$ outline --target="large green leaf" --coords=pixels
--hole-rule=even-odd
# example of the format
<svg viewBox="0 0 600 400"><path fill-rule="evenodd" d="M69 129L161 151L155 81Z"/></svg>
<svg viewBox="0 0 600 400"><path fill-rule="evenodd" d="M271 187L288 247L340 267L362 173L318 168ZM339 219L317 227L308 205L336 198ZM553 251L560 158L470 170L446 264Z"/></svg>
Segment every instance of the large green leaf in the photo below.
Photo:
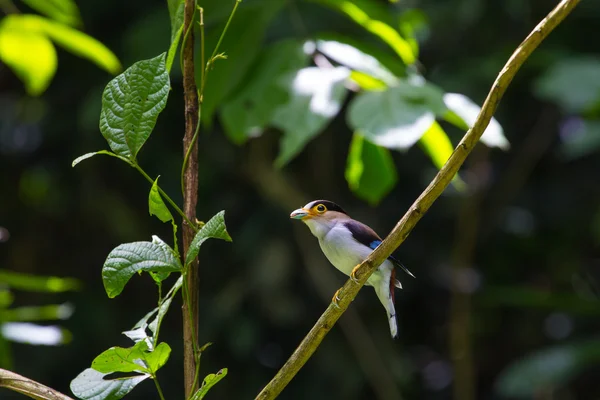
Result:
<svg viewBox="0 0 600 400"><path fill-rule="evenodd" d="M211 67L207 77L204 92L202 110L202 120L210 125L216 109L233 91L243 80L246 75L249 80L254 78L246 74L259 53L264 36L270 22L285 3L284 0L257 1L254 7L240 7L231 23L219 49L219 53L224 52L227 60L219 60ZM208 31L206 39L206 55L211 54L216 44L224 26L218 26ZM197 62L196 81L201 82L201 65ZM230 0L232 9L236 1ZM222 0L221 3L227 3Z"/></svg>
<svg viewBox="0 0 600 400"><path fill-rule="evenodd" d="M443 100L442 92L434 86L429 84L415 84L402 81L397 86L391 87L384 91L365 92L358 95L350 105L347 117L349 126L374 144L393 149L407 149L416 143L435 121L435 115L442 115L446 110Z"/></svg>
<svg viewBox="0 0 600 400"><path fill-rule="evenodd" d="M545 349L529 355L511 364L501 373L496 382L495 389L502 396L513 398L533 398L542 390L549 388L558 389L562 387L588 367L600 363L600 342L597 338L591 340L558 346Z"/></svg>
<svg viewBox="0 0 600 400"><path fill-rule="evenodd" d="M395 185L397 181L397 174L390 151L366 141L361 135L355 133L350 146L345 176L349 186L356 196L375 206Z"/></svg>
<svg viewBox="0 0 600 400"><path fill-rule="evenodd" d="M191 400L202 400L211 388L215 385L226 376L228 372L228 368L223 368L215 374L210 374L205 377L201 386L192 397Z"/></svg>
<svg viewBox="0 0 600 400"><path fill-rule="evenodd" d="M171 248L158 237L153 236L153 242L137 242L122 244L116 247L109 255L103 266L102 275L104 286L108 296L112 298L120 294L129 279L136 273L142 271L166 274L182 270L182 266Z"/></svg>
<svg viewBox="0 0 600 400"><path fill-rule="evenodd" d="M21 15L10 15L3 18L0 22L0 60L14 71L17 76L22 80L28 93L33 96L39 95L45 91L53 77L57 67L57 57L55 49L51 42L44 33L31 24Z"/></svg>
<svg viewBox="0 0 600 400"><path fill-rule="evenodd" d="M189 247L185 262L186 265L190 264L198 255L200 247L203 243L205 241L210 238L221 239L227 241L232 241L232 240L226 229L224 217L224 211L220 211L207 222L196 234Z"/></svg>
<svg viewBox="0 0 600 400"><path fill-rule="evenodd" d="M111 81L105 88L102 98L102 109L100 117L100 130L114 152L131 160L135 160L137 154L152 132L159 114L166 105L170 87L169 75L165 68L165 53L152 59L137 62Z"/></svg>
<svg viewBox="0 0 600 400"><path fill-rule="evenodd" d="M251 70L250 74L252 78L247 80L244 86L230 99L223 105L220 115L227 135L236 144L243 144L248 138L258 136L269 123L276 108L287 101L290 93L277 83L281 78L304 67L308 60L308 56L304 53L301 42L294 40L285 40L268 47L260 56L257 63Z"/></svg>
<svg viewBox="0 0 600 400"><path fill-rule="evenodd" d="M81 19L78 8L74 0L21 0L26 4L33 9L63 24L74 26L81 25Z"/></svg>
<svg viewBox="0 0 600 400"><path fill-rule="evenodd" d="M423 147L425 151L430 157L434 165L439 169L444 165L452 153L454 148L447 134L437 122L434 122L420 139L420 143Z"/></svg>
<svg viewBox="0 0 600 400"><path fill-rule="evenodd" d="M450 118L445 119L461 128L465 126L469 128L474 125L481 108L467 97L461 94L455 93L446 93L443 98L445 104L450 111L454 113ZM504 135L503 129L496 119L492 117L488 126L479 140L489 147L497 147L507 151L510 147L510 144ZM455 120L456 117L460 118L465 123Z"/></svg>
<svg viewBox="0 0 600 400"><path fill-rule="evenodd" d="M278 167L283 166L298 154L310 140L316 136L340 110L347 92L344 84L351 72L345 67L328 68L308 67L300 70L294 75L285 80L283 84L291 90L291 96L287 103L278 107L273 115L272 124L283 131L279 154L276 161Z"/></svg>
<svg viewBox="0 0 600 400"><path fill-rule="evenodd" d="M171 42L175 42L175 37L183 25L184 15L184 0L167 0L171 26Z"/></svg>
<svg viewBox="0 0 600 400"><path fill-rule="evenodd" d="M147 341L139 341L131 348L113 347L105 351L96 357L92 363L92 368L99 372L106 373L122 372L123 373L133 372L146 373L153 375L165 364L169 357L171 350L167 343L161 343L155 347L153 351L149 351Z"/></svg>
<svg viewBox="0 0 600 400"><path fill-rule="evenodd" d="M138 384L149 377L149 373L125 378L120 377L112 379L106 379L107 374L99 372L89 367L71 381L70 388L74 395L80 399L85 400L117 400L122 398L126 395Z"/></svg>

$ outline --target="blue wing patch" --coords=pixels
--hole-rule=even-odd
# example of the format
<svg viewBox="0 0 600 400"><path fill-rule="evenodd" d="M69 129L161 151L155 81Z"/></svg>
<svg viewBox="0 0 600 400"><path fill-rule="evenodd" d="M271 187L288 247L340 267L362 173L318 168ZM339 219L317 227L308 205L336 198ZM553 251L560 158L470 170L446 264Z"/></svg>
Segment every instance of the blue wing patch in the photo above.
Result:
<svg viewBox="0 0 600 400"><path fill-rule="evenodd" d="M415 277L413 273L408 270L401 262L391 255L388 259L397 266L404 270L406 273L414 278ZM380 240L373 240L369 245L370 248L374 250L380 245L382 241Z"/></svg>

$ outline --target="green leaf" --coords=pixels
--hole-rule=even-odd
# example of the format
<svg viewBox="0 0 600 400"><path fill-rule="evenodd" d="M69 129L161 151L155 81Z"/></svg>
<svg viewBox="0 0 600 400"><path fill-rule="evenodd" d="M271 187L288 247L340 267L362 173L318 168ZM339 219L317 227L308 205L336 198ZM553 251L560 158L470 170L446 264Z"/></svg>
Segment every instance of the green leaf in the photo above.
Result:
<svg viewBox="0 0 600 400"><path fill-rule="evenodd" d="M67 25L76 26L81 24L81 18L76 3L72 0L21 0L26 4L33 9L43 14L44 14L58 22Z"/></svg>
<svg viewBox="0 0 600 400"><path fill-rule="evenodd" d="M167 0L170 19L171 27L171 43L174 43L176 41L175 37L181 34L177 32L182 29L183 25L184 15L184 8L185 4L183 0Z"/></svg>
<svg viewBox="0 0 600 400"><path fill-rule="evenodd" d="M366 141L361 135L354 133L349 151L345 176L349 186L356 196L368 202L372 205L376 205L395 185L397 181L397 174L390 151Z"/></svg>
<svg viewBox="0 0 600 400"><path fill-rule="evenodd" d="M183 25L181 25L179 29L175 34L168 51L165 64L166 70L170 73L178 48L180 39L182 35L183 29Z"/></svg>
<svg viewBox="0 0 600 400"><path fill-rule="evenodd" d="M204 90L202 113L202 119L206 124L210 124L217 108L234 90L245 78L249 68L257 57L261 48L265 33L271 21L286 2L283 0L256 2L254 7L240 7L236 13L220 46L219 52L224 52L227 58L226 60L217 60L208 73ZM207 30L206 43L206 55L210 55L215 47L224 25ZM197 82L201 82L201 65L197 62L196 75ZM231 9L235 1L230 1ZM210 15L207 8L206 15ZM250 80L254 78L250 77L246 78ZM220 3L226 3L221 0Z"/></svg>
<svg viewBox="0 0 600 400"><path fill-rule="evenodd" d="M160 323L168 311L174 297L182 286L183 284L183 276L180 276L160 305L157 309L158 311L156 318L147 326L152 332L155 336L158 332Z"/></svg>
<svg viewBox="0 0 600 400"><path fill-rule="evenodd" d="M105 88L102 99L102 109L100 117L100 130L114 152L131 160L135 160L137 154L150 135L156 123L158 116L166 105L170 87L169 75L165 68L165 53L152 59L137 62L111 81Z"/></svg>
<svg viewBox="0 0 600 400"><path fill-rule="evenodd" d="M144 360L144 352L149 349L147 343L143 341L140 341L132 347L128 348L116 347L112 347L98 355L93 361L91 366L95 370L102 373L108 373L121 372L126 373L130 372L149 373L149 369L140 362Z"/></svg>
<svg viewBox="0 0 600 400"><path fill-rule="evenodd" d="M393 85L398 82L398 78L384 66L380 63L378 59L366 53L355 47L348 44L333 40L317 40L316 45L318 50L333 60L353 70L353 73L357 71L368 75L388 85Z"/></svg>
<svg viewBox="0 0 600 400"><path fill-rule="evenodd" d="M430 157L434 165L439 169L444 165L452 153L454 149L448 136L441 126L436 122L434 122L421 138L420 143Z"/></svg>
<svg viewBox="0 0 600 400"><path fill-rule="evenodd" d="M14 72L25 85L28 94L35 96L42 94L47 88L55 73L57 66L57 57L55 49L50 40L33 24L22 15L13 14L4 17L0 22L0 60L14 71Z"/></svg>
<svg viewBox="0 0 600 400"><path fill-rule="evenodd" d="M42 276L20 273L3 269L0 269L0 284L3 284L15 289L33 292L42 292L57 293L69 291L81 290L81 283L79 280L71 278L63 278L50 276L46 277Z"/></svg>
<svg viewBox="0 0 600 400"><path fill-rule="evenodd" d="M108 296L112 298L120 294L129 279L136 273L141 271L154 272L164 274L181 271L182 267L179 261L175 256L173 250L159 238L153 235L153 242L137 242L122 244L117 247L109 254L107 259L104 264L102 271L103 283Z"/></svg>
<svg viewBox="0 0 600 400"><path fill-rule="evenodd" d="M207 222L196 234L189 247L185 262L186 265L190 264L197 256L201 245L209 238L221 239L230 242L232 240L226 229L224 217L225 211L220 211Z"/></svg>
<svg viewBox="0 0 600 400"><path fill-rule="evenodd" d="M146 341L139 341L131 348L113 347L105 351L96 357L92 363L92 368L97 371L103 373L113 373L118 372L127 373L131 372L146 373L153 375L168 361L171 350L167 343L160 343L153 351L149 351L148 345Z"/></svg>
<svg viewBox="0 0 600 400"><path fill-rule="evenodd" d="M369 91L381 91L385 90L388 86L384 82L365 73L358 71L352 71L350 75L350 79L356 83L361 89Z"/></svg>
<svg viewBox="0 0 600 400"><path fill-rule="evenodd" d="M547 348L529 355L511 364L501 373L496 382L495 387L496 392L502 396L513 398L534 398L542 390L548 388L559 389L581 373L586 367L600 363L600 342L597 338L591 340Z"/></svg>
<svg viewBox="0 0 600 400"><path fill-rule="evenodd" d="M445 104L453 114L445 114L447 121L454 124L460 128L464 128L465 124L469 128L474 124L481 109L481 108L464 95L456 93L445 93L443 99ZM510 144L504 135L503 130L501 126L496 119L492 117L488 126L479 140L489 147L497 147L507 151L510 147ZM457 121L456 117L464 121L464 125Z"/></svg>
<svg viewBox="0 0 600 400"><path fill-rule="evenodd" d="M24 23L44 34L57 44L73 54L89 60L101 68L113 74L118 73L121 69L121 65L117 57L105 46L100 42L85 33L64 25L36 15L23 15Z"/></svg>
<svg viewBox="0 0 600 400"><path fill-rule="evenodd" d="M282 167L298 154L310 140L314 138L340 110L347 92L344 83L351 73L346 67L340 67L323 69L316 67L308 67L300 70L293 76L289 77L284 83L289 89L291 96L289 101L276 109L271 123L283 131L283 136L280 147L280 152L275 163L277 167Z"/></svg>
<svg viewBox="0 0 600 400"><path fill-rule="evenodd" d="M121 156L119 156L109 151L105 150L101 150L99 151L87 153L83 155L76 158L72 163L72 167L74 167L81 162L94 156L100 154L112 156L120 159L128 163L129 163L129 160Z"/></svg>
<svg viewBox="0 0 600 400"><path fill-rule="evenodd" d="M210 374L205 377L202 385L194 394L190 400L202 400L211 388L215 385L226 376L228 372L228 368L223 368L215 374Z"/></svg>
<svg viewBox="0 0 600 400"><path fill-rule="evenodd" d="M122 398L126 395L138 384L149 377L149 374L138 375L126 378L105 379L106 375L91 368L88 368L78 375L75 379L71 381L70 388L74 395L80 399L85 400L117 400Z"/></svg>
<svg viewBox="0 0 600 400"><path fill-rule="evenodd" d="M149 211L150 215L154 215L163 222L173 221L173 217L168 208L164 202L158 190L158 176L152 186L149 195Z"/></svg>
<svg viewBox="0 0 600 400"><path fill-rule="evenodd" d="M567 58L562 58L550 67L535 83L535 92L541 98L555 102L568 113L580 113L589 111L598 107L600 100L600 57L587 57Z"/></svg>
<svg viewBox="0 0 600 400"><path fill-rule="evenodd" d="M376 91L360 93L351 103L347 115L348 123L351 128L363 135L369 141L380 146L395 149L407 149L416 143L430 127L435 120L435 114L442 114L446 111L441 90L430 84L417 85L403 81L397 86L391 87L384 91Z"/></svg>
<svg viewBox="0 0 600 400"><path fill-rule="evenodd" d="M414 64L416 60L416 56L413 51L411 44L400 35L399 32L384 22L370 17L365 9L351 1L347 0L320 0L320 2L340 11L345 14L369 32L377 36L383 41L391 47L406 65Z"/></svg>
<svg viewBox="0 0 600 400"><path fill-rule="evenodd" d="M149 326L148 322L157 312L159 308L157 307L151 311L146 314L142 319L135 324L133 328L127 331L121 332L130 339L136 343L140 341L145 341L149 349L153 349L153 342L147 334L146 330Z"/></svg>
<svg viewBox="0 0 600 400"><path fill-rule="evenodd" d="M296 40L285 40L270 46L261 53L256 64L251 71L252 79L248 79L243 87L230 99L222 106L220 115L226 133L231 141L237 144L242 144L249 138L258 136L269 123L276 108L287 101L290 93L278 83L281 79L305 66L309 57L304 53L302 43Z"/></svg>
<svg viewBox="0 0 600 400"><path fill-rule="evenodd" d="M37 321L60 320L68 319L73 314L73 308L70 304L67 303L63 304L53 304L41 306L26 306L0 310L0 321Z"/></svg>

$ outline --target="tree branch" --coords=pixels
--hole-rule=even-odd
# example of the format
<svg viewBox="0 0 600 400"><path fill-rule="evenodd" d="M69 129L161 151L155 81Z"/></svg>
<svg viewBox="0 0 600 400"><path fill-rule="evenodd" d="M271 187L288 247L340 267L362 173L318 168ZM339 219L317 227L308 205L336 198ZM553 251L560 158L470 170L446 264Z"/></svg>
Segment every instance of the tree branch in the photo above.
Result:
<svg viewBox="0 0 600 400"><path fill-rule="evenodd" d="M190 32L184 43L182 51L183 57L183 78L185 113L185 135L183 141L183 155L190 154L184 173L184 188L183 199L184 205L183 210L187 217L192 222L196 220L196 208L198 196L198 143L193 141L195 130L198 123L198 103L197 88L195 80L193 23L195 8L195 0L185 0L184 13L184 32ZM198 263L196 259L186 270L186 285L188 295L184 297L183 316L184 376L185 397L189 398L193 394L196 368L196 355L194 349L197 342L198 322ZM184 221L183 226L183 250L186 255L195 234L194 228Z"/></svg>
<svg viewBox="0 0 600 400"><path fill-rule="evenodd" d="M73 399L55 390L35 381L10 371L4 369L0 369L0 386L22 394L31 398L39 400L73 400Z"/></svg>
<svg viewBox="0 0 600 400"><path fill-rule="evenodd" d="M535 28L517 48L497 77L472 128L466 133L446 163L440 170L434 179L409 209L386 238L360 266L355 276L358 280L358 285L349 279L340 290L338 306L331 304L325 311L289 359L270 382L266 385L256 398L262 400L276 398L316 350L323 339L353 300L368 278L383 261L389 257L408 236L413 228L449 184L485 130L507 88L519 69L534 50L547 36L572 10L581 0L562 0Z"/></svg>

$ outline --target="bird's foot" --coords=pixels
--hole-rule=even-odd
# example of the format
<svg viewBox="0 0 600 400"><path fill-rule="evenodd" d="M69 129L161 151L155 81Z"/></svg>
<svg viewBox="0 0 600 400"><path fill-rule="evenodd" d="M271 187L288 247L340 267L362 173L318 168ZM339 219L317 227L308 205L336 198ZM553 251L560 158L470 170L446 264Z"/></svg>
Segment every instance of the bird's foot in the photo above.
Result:
<svg viewBox="0 0 600 400"><path fill-rule="evenodd" d="M355 266L352 271L350 275L350 278L354 283L359 284L359 281L357 277L356 278L356 273L359 267L360 267L360 263L359 265Z"/></svg>
<svg viewBox="0 0 600 400"><path fill-rule="evenodd" d="M332 300L333 305L340 309L338 302L339 301L341 300L339 296L339 291L342 289L338 289L335 293L332 299Z"/></svg>

